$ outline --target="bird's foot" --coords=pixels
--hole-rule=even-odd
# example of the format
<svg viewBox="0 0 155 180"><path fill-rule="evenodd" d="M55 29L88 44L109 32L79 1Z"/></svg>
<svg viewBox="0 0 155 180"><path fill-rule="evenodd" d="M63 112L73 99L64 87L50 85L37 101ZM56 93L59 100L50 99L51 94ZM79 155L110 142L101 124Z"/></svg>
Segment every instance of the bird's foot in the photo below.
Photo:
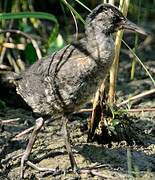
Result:
<svg viewBox="0 0 155 180"><path fill-rule="evenodd" d="M21 167L20 165L21 169L20 174L20 179L23 179L24 175L24 166L25 162L27 162L29 156L32 150L33 145L35 141L36 137L44 123L44 119L41 117L37 119L36 122L34 129L29 140L28 144L24 153L21 159Z"/></svg>
<svg viewBox="0 0 155 180"><path fill-rule="evenodd" d="M78 167L72 152L70 153L72 154L69 154L70 161L72 172L75 174L76 178L76 179L80 179L80 169Z"/></svg>
<svg viewBox="0 0 155 180"><path fill-rule="evenodd" d="M75 167L73 168L75 169L70 168L65 170L65 171L62 169L58 167L54 168L52 168L40 167L28 160L24 162L26 163L26 164L35 170L41 173L41 175L40 173L41 177L45 177L49 175L53 175L54 176L58 175L65 174L72 172L75 174L76 178L76 179L80 179L80 170L77 166ZM24 174L25 173L21 172L20 180L23 180L24 178L23 174L24 176Z"/></svg>
<svg viewBox="0 0 155 180"><path fill-rule="evenodd" d="M54 168L52 168L40 167L28 160L29 161L25 161L26 164L35 170L39 172L42 172L43 173L42 176L47 176L48 174L53 175L57 175L62 174L65 172L61 169L58 168L60 167ZM22 167L21 170L20 180L23 180L24 178L24 170Z"/></svg>
<svg viewBox="0 0 155 180"><path fill-rule="evenodd" d="M79 169L76 163L75 158L73 162L72 160L71 166L72 170L75 174L79 174Z"/></svg>
<svg viewBox="0 0 155 180"><path fill-rule="evenodd" d="M27 160L27 154L26 156L25 152L21 159L20 173L20 180L22 180L24 177L24 165Z"/></svg>

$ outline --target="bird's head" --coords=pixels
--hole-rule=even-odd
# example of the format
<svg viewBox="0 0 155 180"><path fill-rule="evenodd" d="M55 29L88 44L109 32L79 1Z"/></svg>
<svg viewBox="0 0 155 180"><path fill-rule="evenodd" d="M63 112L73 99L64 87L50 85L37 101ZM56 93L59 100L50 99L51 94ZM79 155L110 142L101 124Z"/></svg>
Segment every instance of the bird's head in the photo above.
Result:
<svg viewBox="0 0 155 180"><path fill-rule="evenodd" d="M140 32L138 33L145 34L146 36L146 32L143 29L139 27L135 24L131 22L126 18L124 16L119 10L118 8L109 4L102 4L98 6L97 6L88 16L86 20L86 26L89 27L93 28L96 31L102 32L106 34L110 34L115 32L121 29L127 29L133 31Z"/></svg>

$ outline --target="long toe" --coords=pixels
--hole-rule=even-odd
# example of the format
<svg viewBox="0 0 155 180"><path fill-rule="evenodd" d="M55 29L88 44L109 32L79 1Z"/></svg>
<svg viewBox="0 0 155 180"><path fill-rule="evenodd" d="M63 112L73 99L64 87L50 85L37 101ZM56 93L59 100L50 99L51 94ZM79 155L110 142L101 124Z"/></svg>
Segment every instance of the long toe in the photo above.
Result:
<svg viewBox="0 0 155 180"><path fill-rule="evenodd" d="M24 165L27 159L27 156L24 154L21 159L20 173L20 180L22 180L24 177Z"/></svg>

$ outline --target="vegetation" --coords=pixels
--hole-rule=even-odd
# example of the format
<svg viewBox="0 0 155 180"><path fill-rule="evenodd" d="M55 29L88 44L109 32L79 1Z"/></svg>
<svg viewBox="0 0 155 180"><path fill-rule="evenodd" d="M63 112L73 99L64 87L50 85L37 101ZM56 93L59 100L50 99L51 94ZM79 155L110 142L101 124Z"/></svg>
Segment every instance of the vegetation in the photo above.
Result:
<svg viewBox="0 0 155 180"><path fill-rule="evenodd" d="M9 71L12 71L19 74L36 61L46 55L55 52L74 40L82 37L84 30L85 18L90 11L100 3L110 3L118 6L125 16L127 16L138 25L144 26L148 31L152 32L151 26L147 27L147 23L154 18L155 10L155 0L98 0L92 0L88 1L84 0L51 0L41 1L30 0L26 1L22 0L1 0L0 5L0 76L2 76ZM154 72L145 59L145 55L141 53L141 51L147 51L147 45L149 49L151 43L154 42L152 35L148 35L148 37L143 37L135 34L130 37L130 35L120 30L115 36L116 41L115 45L117 52L107 80L110 84L109 89L105 96L105 80L96 94L93 107L90 111L93 112L91 122L96 121L96 113L100 114L100 123L101 125L105 117L102 118L102 112L98 110L98 105L102 103L102 108L105 107L105 104L99 100L106 97L107 103L104 112L108 113L108 118L110 119L106 128L109 135L106 142L102 139L104 134L105 127L103 125L101 130L95 137L100 144L109 143L111 146L111 141L117 137L117 140L121 141L125 139L131 145L135 141L139 141L138 136L130 119L125 113L138 112L142 112L146 111L151 112L155 111L154 107L143 106L138 108L133 106L134 102L147 96L155 94L155 79ZM125 95L127 100L122 99L119 97L117 102L117 87L121 81L118 80L119 72L119 63L127 63L127 59L131 59L128 71L126 77L123 77L123 81L130 83L136 80L148 78L149 83L149 88L145 87L138 91L138 94L134 93ZM131 163L132 155L130 148L127 151L127 158L128 174L131 178L140 176L137 167L132 167ZM7 104L2 97L1 92L0 93L0 108L2 111L7 108ZM140 129L136 127L138 132L140 134ZM137 118L132 117L132 121ZM142 71L141 75L138 71ZM122 109L118 109L118 107L122 107Z"/></svg>

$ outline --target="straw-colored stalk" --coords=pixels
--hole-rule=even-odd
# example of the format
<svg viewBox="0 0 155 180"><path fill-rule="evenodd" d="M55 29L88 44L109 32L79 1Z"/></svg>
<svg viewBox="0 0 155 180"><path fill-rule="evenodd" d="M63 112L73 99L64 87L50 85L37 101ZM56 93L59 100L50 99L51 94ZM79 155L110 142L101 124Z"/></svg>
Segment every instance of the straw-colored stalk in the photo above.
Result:
<svg viewBox="0 0 155 180"><path fill-rule="evenodd" d="M105 83L106 79L104 79L101 85L98 89L95 95L95 96L93 104L92 116L90 120L89 126L88 139L89 140L93 139L93 136L95 132L96 127L101 118L101 117L98 116L102 116L101 113L100 109L102 109L102 101L105 90ZM117 75L120 50L122 37L123 35L123 31L119 31L116 35L115 50L116 54L115 55L114 62L111 68L110 73L110 79L109 96L109 102L113 103L114 101L115 90L116 84ZM120 4L119 7L125 16L127 15L127 12L129 4L129 0L120 0ZM108 3L110 3L114 5L114 0L109 0ZM107 3L107 0L103 0L104 3Z"/></svg>
<svg viewBox="0 0 155 180"><path fill-rule="evenodd" d="M122 38L123 34L123 30L119 31L118 31L116 35L115 46L115 56L114 61L110 70L110 81L109 85L110 83L109 90L109 103L111 103L112 104L115 100L115 96L116 86L117 78L118 68L120 52ZM128 9L130 1L131 0L120 0L120 3L119 8L122 12L125 15L123 16L127 16Z"/></svg>

